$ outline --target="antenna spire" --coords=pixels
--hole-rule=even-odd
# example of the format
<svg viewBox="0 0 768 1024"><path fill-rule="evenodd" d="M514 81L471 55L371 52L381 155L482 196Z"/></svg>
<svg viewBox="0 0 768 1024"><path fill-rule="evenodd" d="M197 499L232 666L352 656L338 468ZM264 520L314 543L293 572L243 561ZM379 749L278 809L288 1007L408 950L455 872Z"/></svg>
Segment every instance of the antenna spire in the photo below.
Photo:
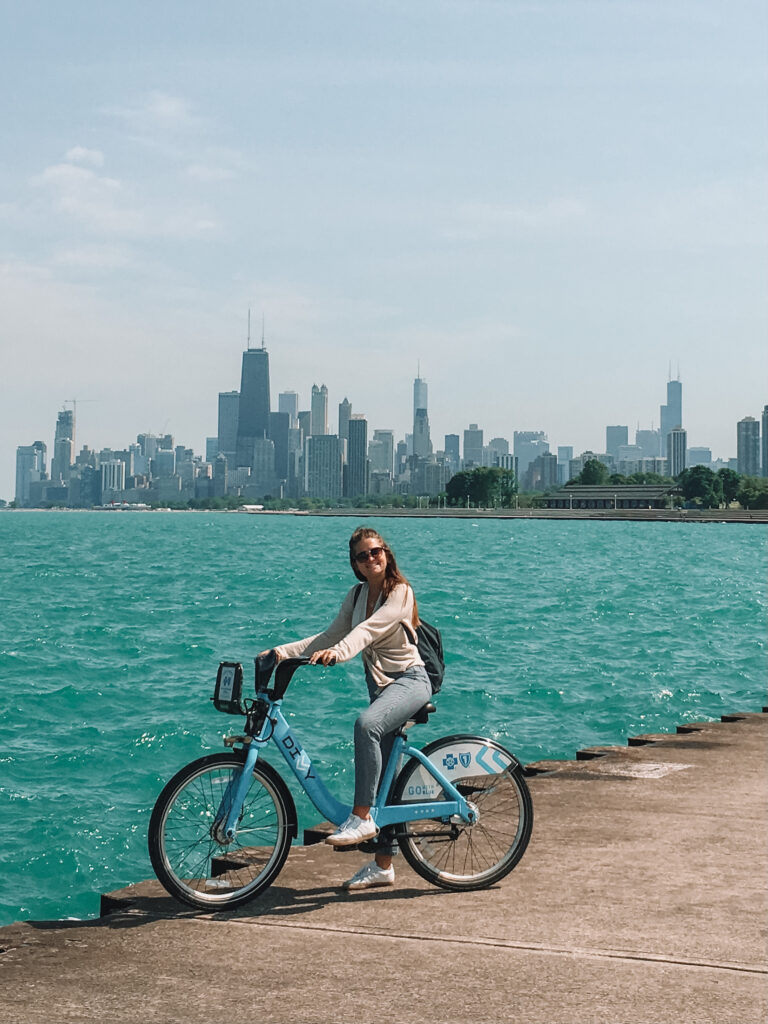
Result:
<svg viewBox="0 0 768 1024"><path fill-rule="evenodd" d="M265 348L265 318L263 313L262 316L262 328L261 347L263 351Z"/></svg>
<svg viewBox="0 0 768 1024"><path fill-rule="evenodd" d="M247 348L250 349L251 333L251 311L249 306L248 310L247 325Z"/></svg>

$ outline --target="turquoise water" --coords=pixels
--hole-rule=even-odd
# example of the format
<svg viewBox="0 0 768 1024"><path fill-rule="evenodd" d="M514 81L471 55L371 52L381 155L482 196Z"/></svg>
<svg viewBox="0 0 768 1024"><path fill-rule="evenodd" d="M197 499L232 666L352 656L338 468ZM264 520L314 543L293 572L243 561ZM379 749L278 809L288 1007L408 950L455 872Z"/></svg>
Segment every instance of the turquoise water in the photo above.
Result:
<svg viewBox="0 0 768 1024"><path fill-rule="evenodd" d="M219 660L250 661L262 647L317 631L327 623L353 580L344 553L355 519L210 513L27 512L0 513L2 612L0 623L0 921L96 915L99 894L150 876L145 834L152 804L163 783L186 761L221 747L221 736L240 721L217 713L208 700ZM737 710L757 711L765 704L768 531L754 525L493 520L369 519L390 541L419 598L423 615L442 628L449 666L437 716L413 738L471 729L499 739L524 761L571 756L582 745L624 743L629 734L674 730L677 724ZM351 725L366 696L359 661L332 669L307 669L297 675L287 702L297 731L339 797L351 797ZM307 801L298 803L302 828L318 819Z"/></svg>

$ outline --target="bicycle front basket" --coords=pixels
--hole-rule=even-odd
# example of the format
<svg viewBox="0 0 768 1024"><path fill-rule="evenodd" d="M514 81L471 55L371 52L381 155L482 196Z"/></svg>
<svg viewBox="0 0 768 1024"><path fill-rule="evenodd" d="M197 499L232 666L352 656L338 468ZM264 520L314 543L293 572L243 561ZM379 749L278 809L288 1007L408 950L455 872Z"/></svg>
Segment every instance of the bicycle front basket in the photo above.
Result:
<svg viewBox="0 0 768 1024"><path fill-rule="evenodd" d="M217 710L224 713L245 715L246 711L242 703L243 670L241 663L223 662L219 665L212 702Z"/></svg>

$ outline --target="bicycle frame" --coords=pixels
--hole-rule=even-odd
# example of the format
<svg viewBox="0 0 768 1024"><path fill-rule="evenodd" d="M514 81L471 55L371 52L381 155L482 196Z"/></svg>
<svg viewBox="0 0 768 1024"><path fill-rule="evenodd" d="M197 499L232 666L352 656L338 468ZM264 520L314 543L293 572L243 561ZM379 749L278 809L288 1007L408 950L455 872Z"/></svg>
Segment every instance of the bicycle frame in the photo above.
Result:
<svg viewBox="0 0 768 1024"><path fill-rule="evenodd" d="M457 814L466 824L474 824L477 813L458 790L420 750L410 744L398 733L394 738L392 749L382 777L376 802L371 809L371 814L379 828L421 819L439 818L446 820ZM261 752L270 741L275 744L306 794L320 814L336 825L341 824L351 812L351 806L340 802L331 794L314 768L311 759L294 734L281 710L282 700L275 700L260 694L269 706L261 730L246 745L246 759L241 773L232 780L223 797L216 820L229 841L234 837L242 805L252 772ZM404 755L416 758L442 788L448 799L389 805L387 800L400 759Z"/></svg>

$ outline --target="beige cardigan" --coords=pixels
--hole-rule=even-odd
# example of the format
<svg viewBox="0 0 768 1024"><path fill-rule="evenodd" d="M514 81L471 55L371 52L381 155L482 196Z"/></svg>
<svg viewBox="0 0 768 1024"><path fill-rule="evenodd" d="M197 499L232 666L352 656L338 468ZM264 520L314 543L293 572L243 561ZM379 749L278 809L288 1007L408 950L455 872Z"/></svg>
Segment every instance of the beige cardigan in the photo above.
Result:
<svg viewBox="0 0 768 1024"><path fill-rule="evenodd" d="M386 686L392 681L391 677L423 662L409 632L401 625L404 621L411 625L414 606L413 592L408 584L397 584L386 600L378 599L371 616L365 617L368 594L368 583L362 583L359 596L355 601L356 585L349 590L337 616L324 632L274 648L280 657L308 656L318 650L331 650L339 662L347 661L362 652L363 661L379 687Z"/></svg>

